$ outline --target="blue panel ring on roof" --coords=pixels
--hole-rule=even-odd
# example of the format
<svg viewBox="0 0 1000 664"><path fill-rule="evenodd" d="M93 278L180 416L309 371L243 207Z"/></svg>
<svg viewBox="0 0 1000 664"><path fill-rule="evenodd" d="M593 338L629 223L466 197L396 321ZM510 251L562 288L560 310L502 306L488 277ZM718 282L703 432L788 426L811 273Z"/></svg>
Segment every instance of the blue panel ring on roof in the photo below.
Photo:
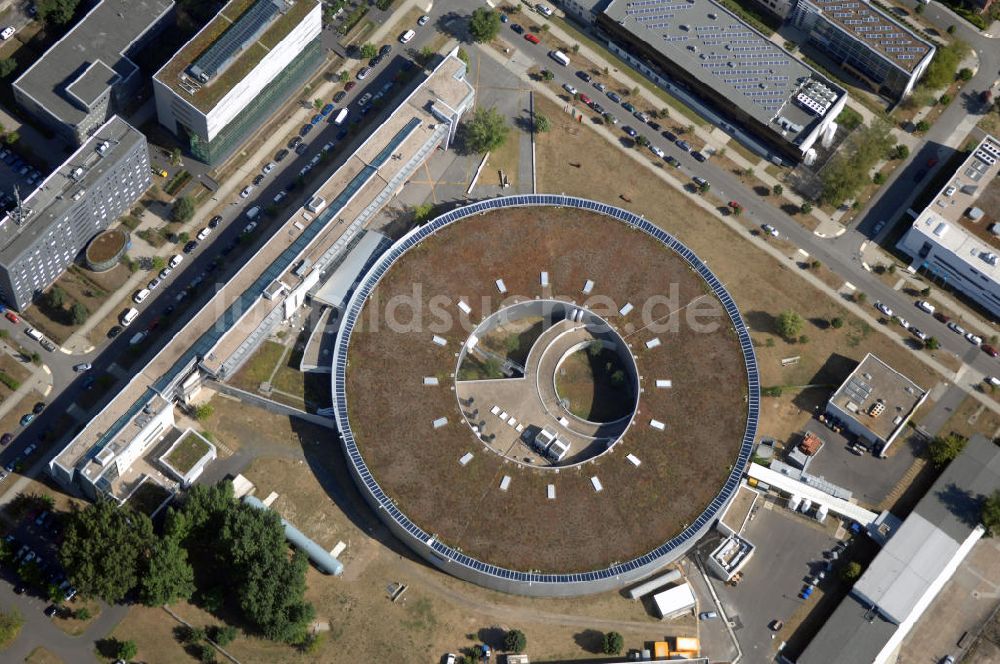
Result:
<svg viewBox="0 0 1000 664"><path fill-rule="evenodd" d="M620 208L588 199L562 195L535 194L510 196L485 200L451 211L412 231L395 243L369 270L358 285L346 306L332 361L332 390L335 416L344 449L355 479L364 496L394 533L416 552L442 569L460 578L506 592L539 596L569 596L587 594L624 586L652 573L683 555L713 522L735 494L748 465L756 433L760 394L756 360L749 332L730 295L704 262L681 242L642 217ZM489 210L533 206L570 207L599 213L618 219L656 239L683 258L703 278L724 306L739 339L748 379L747 420L737 460L718 495L688 528L645 555L601 569L575 574L549 574L505 569L477 560L438 541L403 514L376 482L358 449L348 416L346 385L346 360L352 332L367 298L390 267L410 249L445 226Z"/></svg>

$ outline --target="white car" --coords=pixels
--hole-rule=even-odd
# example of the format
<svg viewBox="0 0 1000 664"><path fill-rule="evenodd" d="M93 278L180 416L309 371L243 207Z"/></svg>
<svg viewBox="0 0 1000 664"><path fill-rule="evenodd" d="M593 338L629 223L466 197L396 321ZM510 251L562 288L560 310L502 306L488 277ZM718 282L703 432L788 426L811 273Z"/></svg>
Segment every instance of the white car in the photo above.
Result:
<svg viewBox="0 0 1000 664"><path fill-rule="evenodd" d="M876 302L874 306L877 310L883 314L888 317L892 317L894 315L892 309L885 305L880 302Z"/></svg>
<svg viewBox="0 0 1000 664"><path fill-rule="evenodd" d="M184 258L183 254L176 254L169 260L168 265L169 269L173 269L177 267L183 262Z"/></svg>
<svg viewBox="0 0 1000 664"><path fill-rule="evenodd" d="M269 174L276 166L275 162L270 162L264 166L261 172L265 175Z"/></svg>
<svg viewBox="0 0 1000 664"><path fill-rule="evenodd" d="M418 19L417 23L419 26L423 26L427 24L430 20L430 19L429 15L423 15Z"/></svg>
<svg viewBox="0 0 1000 664"><path fill-rule="evenodd" d="M254 185L249 185L243 189L240 194L240 198L247 198L251 194L254 189Z"/></svg>
<svg viewBox="0 0 1000 664"><path fill-rule="evenodd" d="M954 322L950 322L946 325L949 329L956 333L964 336L967 332L961 326Z"/></svg>
<svg viewBox="0 0 1000 664"><path fill-rule="evenodd" d="M914 303L918 308L927 313L932 314L935 312L935 307L926 301L921 300Z"/></svg>
<svg viewBox="0 0 1000 664"><path fill-rule="evenodd" d="M971 332L969 332L964 335L966 340L976 346L980 346L983 340L981 336L976 335Z"/></svg>
<svg viewBox="0 0 1000 664"><path fill-rule="evenodd" d="M206 239L212 233L212 229L208 227L204 227L197 235L197 240L202 241Z"/></svg>
<svg viewBox="0 0 1000 664"><path fill-rule="evenodd" d="M254 231L257 226L257 222L253 221L244 227L243 232L244 234L248 234Z"/></svg>
<svg viewBox="0 0 1000 664"><path fill-rule="evenodd" d="M74 372L79 373L83 373L89 371L93 366L89 363L80 363L72 367Z"/></svg>
<svg viewBox="0 0 1000 664"><path fill-rule="evenodd" d="M985 379L989 384L995 387L1000 387L1000 378L992 376L987 376Z"/></svg>
<svg viewBox="0 0 1000 664"><path fill-rule="evenodd" d="M172 273L173 269L169 266L162 269L159 273L159 279L164 280Z"/></svg>
<svg viewBox="0 0 1000 664"><path fill-rule="evenodd" d="M915 327L912 327L908 329L912 334L922 341L926 341L929 337L928 334Z"/></svg>
<svg viewBox="0 0 1000 664"><path fill-rule="evenodd" d="M665 152L659 147L654 145L650 145L650 151L655 155L661 159L665 158Z"/></svg>
<svg viewBox="0 0 1000 664"><path fill-rule="evenodd" d="M541 14L547 17L551 17L554 13L552 9L543 4L535 4L535 9Z"/></svg>
<svg viewBox="0 0 1000 664"><path fill-rule="evenodd" d="M150 292L147 288L143 288L135 293L133 296L133 299L137 304L142 302L149 296Z"/></svg>
<svg viewBox="0 0 1000 664"><path fill-rule="evenodd" d="M909 322L902 318L897 318L899 325L905 329L909 330L910 327Z"/></svg>
<svg viewBox="0 0 1000 664"><path fill-rule="evenodd" d="M779 233L776 228L769 224L765 224L762 226L762 230L773 237L778 237Z"/></svg>
<svg viewBox="0 0 1000 664"><path fill-rule="evenodd" d="M150 281L147 285L147 290L151 291L155 290L163 281L157 277Z"/></svg>
<svg viewBox="0 0 1000 664"><path fill-rule="evenodd" d="M15 34L16 30L13 26L7 26L0 34L0 40L7 40Z"/></svg>
<svg viewBox="0 0 1000 664"><path fill-rule="evenodd" d="M578 90L573 86L565 82L561 87L571 95L575 97L578 94Z"/></svg>

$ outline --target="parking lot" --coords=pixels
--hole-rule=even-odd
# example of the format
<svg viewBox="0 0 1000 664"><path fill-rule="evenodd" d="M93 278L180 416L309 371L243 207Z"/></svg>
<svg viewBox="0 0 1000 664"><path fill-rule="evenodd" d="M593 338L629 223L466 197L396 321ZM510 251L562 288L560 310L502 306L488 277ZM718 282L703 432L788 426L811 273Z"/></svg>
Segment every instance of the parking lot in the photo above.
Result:
<svg viewBox="0 0 1000 664"><path fill-rule="evenodd" d="M816 602L816 598L804 600L799 597L806 579L820 570L825 564L823 553L833 547L837 541L833 535L837 521L830 519L823 525L798 513L791 513L781 505L767 501L754 515L743 533L756 547L754 555L743 569L743 579L737 587L728 586L713 578L713 583L727 616L735 623L734 629L747 662L770 661L779 644L788 636L787 629L774 633L768 626L774 620L788 621L804 607ZM711 550L702 549L703 556Z"/></svg>
<svg viewBox="0 0 1000 664"><path fill-rule="evenodd" d="M22 198L26 196L35 189L45 176L41 171L26 162L23 158L9 148L0 148L0 207L5 211L12 209L15 205L14 188L17 187Z"/></svg>
<svg viewBox="0 0 1000 664"><path fill-rule="evenodd" d="M845 436L835 433L816 419L810 419L804 430L815 433L824 443L822 449L810 462L806 472L816 476L822 476L828 481L853 492L853 499L869 508L877 508L917 460L924 446L924 440L918 436L908 436L908 431L901 433L890 449L890 455L886 458L880 458L867 453L860 456L850 451L850 443Z"/></svg>

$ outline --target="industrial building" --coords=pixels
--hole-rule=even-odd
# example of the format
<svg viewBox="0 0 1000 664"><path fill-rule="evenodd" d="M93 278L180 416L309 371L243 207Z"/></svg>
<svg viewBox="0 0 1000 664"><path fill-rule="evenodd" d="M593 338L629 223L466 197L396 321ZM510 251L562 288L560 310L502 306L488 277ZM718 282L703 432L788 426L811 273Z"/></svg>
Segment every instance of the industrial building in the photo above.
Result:
<svg viewBox="0 0 1000 664"><path fill-rule="evenodd" d="M73 145L80 145L128 101L134 100L143 83L143 75L132 57L172 21L173 0L100 0L76 25L18 78L13 85L14 98L29 113Z"/></svg>
<svg viewBox="0 0 1000 664"><path fill-rule="evenodd" d="M151 173L146 138L117 115L94 131L92 136L17 206L0 219L0 300L12 309L23 310L30 305L33 299L59 277L91 239L115 221L135 203L151 185Z"/></svg>
<svg viewBox="0 0 1000 664"><path fill-rule="evenodd" d="M809 42L848 73L864 82L874 91L883 96L899 101L910 93L931 62L936 49L929 41L921 38L866 0L797 0L790 16L791 24L808 34Z"/></svg>
<svg viewBox="0 0 1000 664"><path fill-rule="evenodd" d="M825 410L825 414L841 422L847 430L872 444L874 453L885 456L887 450L899 435L914 412L927 397L928 392L869 352L828 400Z"/></svg>
<svg viewBox="0 0 1000 664"><path fill-rule="evenodd" d="M766 141L779 158L795 163L815 159L813 147L818 141L830 145L836 130L835 120L846 103L848 93L757 32L724 7L709 0L647 0L642 2L615 0L597 17L597 23L610 37L609 48L662 87L672 91L678 83L705 101L734 124L740 125Z"/></svg>
<svg viewBox="0 0 1000 664"><path fill-rule="evenodd" d="M1000 448L980 435L970 440L963 452L952 461L911 513L888 539L884 547L797 660L799 664L826 664L830 662L882 663L895 661L900 644L976 543L985 532L979 523L980 498L1000 489Z"/></svg>
<svg viewBox="0 0 1000 664"><path fill-rule="evenodd" d="M322 28L320 3L316 0L232 0L152 77L159 122L180 138L194 157L208 164L219 164L229 156L311 77L323 60L320 36Z"/></svg>
<svg viewBox="0 0 1000 664"><path fill-rule="evenodd" d="M947 286L969 297L995 317L1000 317L1000 183L997 176L1000 171L1000 140L988 135L980 142L929 204L918 214L911 227L897 243L896 248L912 257L911 267L924 272L936 282Z"/></svg>

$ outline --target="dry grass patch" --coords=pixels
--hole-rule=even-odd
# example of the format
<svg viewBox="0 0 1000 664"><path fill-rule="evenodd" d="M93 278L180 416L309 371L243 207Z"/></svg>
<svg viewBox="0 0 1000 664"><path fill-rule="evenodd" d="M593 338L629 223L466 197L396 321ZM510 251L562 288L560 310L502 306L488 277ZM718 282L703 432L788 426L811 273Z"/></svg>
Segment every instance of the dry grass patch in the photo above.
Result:
<svg viewBox="0 0 1000 664"><path fill-rule="evenodd" d="M837 384L867 352L872 352L923 387L931 388L941 377L913 356L913 351L870 328L829 297L820 294L795 274L799 269L792 260L781 262L762 252L691 201L690 197L656 179L600 136L573 122L548 100L538 98L537 107L553 119L553 130L536 141L539 191L559 191L620 205L644 216L683 241L703 259L723 281L743 313L755 340L763 385ZM776 337L774 322L779 313L790 308L807 320L803 330L809 342L790 344ZM781 357L800 356L798 364L782 368ZM839 331L825 324L837 316L846 323ZM766 408L761 431L766 435L771 424ZM770 337L774 346L765 346ZM569 163L583 164L578 169Z"/></svg>
<svg viewBox="0 0 1000 664"><path fill-rule="evenodd" d="M25 658L24 662L27 664L64 664L64 660L53 653L40 646L36 648Z"/></svg>
<svg viewBox="0 0 1000 664"><path fill-rule="evenodd" d="M978 433L988 438L994 438L1000 436L1000 415L987 407L971 396L966 396L959 406L952 414L941 429L941 435L951 432L957 433L966 437L970 437Z"/></svg>

